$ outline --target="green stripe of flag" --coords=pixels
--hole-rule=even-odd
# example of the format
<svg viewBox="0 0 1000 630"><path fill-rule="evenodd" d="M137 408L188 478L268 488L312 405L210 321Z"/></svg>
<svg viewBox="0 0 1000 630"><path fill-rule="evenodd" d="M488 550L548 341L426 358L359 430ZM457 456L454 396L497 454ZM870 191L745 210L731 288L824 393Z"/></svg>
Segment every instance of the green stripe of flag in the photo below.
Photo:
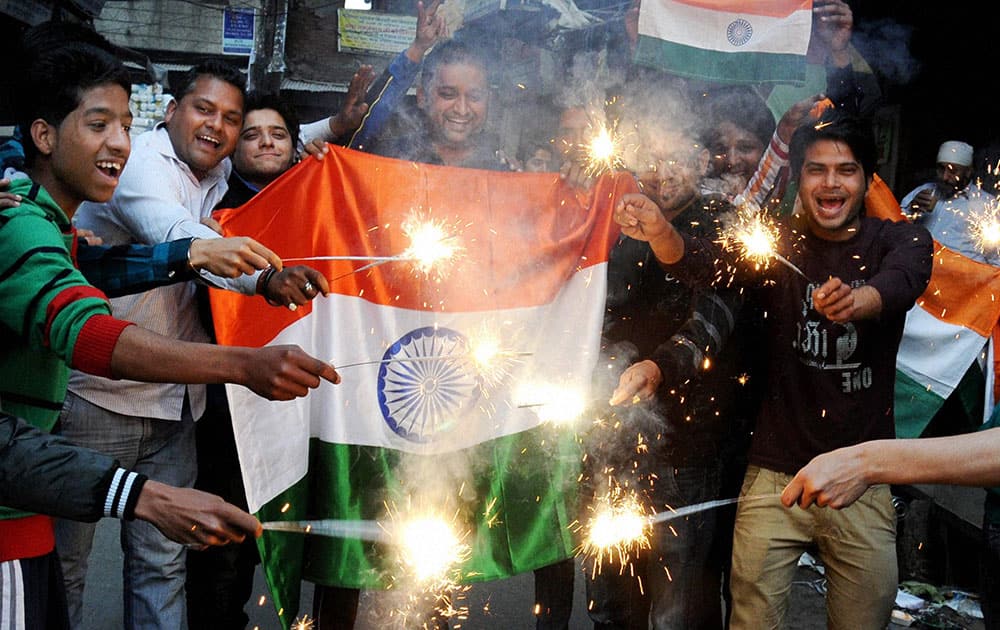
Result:
<svg viewBox="0 0 1000 630"><path fill-rule="evenodd" d="M399 472L408 469L404 458L427 457L439 474L433 483L448 479L448 471L467 469L460 518L473 534L469 540L473 556L460 568L467 582L487 581L516 575L572 557L577 543L570 528L577 517L577 490L582 451L573 433L545 425L453 453L423 457L371 446L333 444L311 439L309 474L258 511L260 521L336 519L349 520L385 520L385 500L400 508L406 504ZM297 616L301 580L346 588L379 589L388 587L394 568L394 554L379 543L267 530L258 542L263 562L263 568L283 624L287 627ZM463 479L455 478L448 492L456 498ZM482 474L492 470L503 474ZM321 512L313 506L325 506Z"/></svg>
<svg viewBox="0 0 1000 630"><path fill-rule="evenodd" d="M680 76L722 82L802 82L805 78L805 57L801 55L776 53L744 52L732 53L702 49L662 40L650 36L640 35L634 58L635 63L669 72Z"/></svg>

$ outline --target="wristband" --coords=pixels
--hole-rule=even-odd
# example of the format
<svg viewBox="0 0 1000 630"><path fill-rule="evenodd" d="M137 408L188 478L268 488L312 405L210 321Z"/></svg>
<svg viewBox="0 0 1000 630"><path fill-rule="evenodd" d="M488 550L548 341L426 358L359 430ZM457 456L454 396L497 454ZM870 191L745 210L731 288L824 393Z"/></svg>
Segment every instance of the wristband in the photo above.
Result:
<svg viewBox="0 0 1000 630"><path fill-rule="evenodd" d="M192 238L189 244L189 247L187 253L187 263L189 268L193 273L198 274L199 270L193 263L191 257L191 249L195 241L200 240L197 238Z"/></svg>

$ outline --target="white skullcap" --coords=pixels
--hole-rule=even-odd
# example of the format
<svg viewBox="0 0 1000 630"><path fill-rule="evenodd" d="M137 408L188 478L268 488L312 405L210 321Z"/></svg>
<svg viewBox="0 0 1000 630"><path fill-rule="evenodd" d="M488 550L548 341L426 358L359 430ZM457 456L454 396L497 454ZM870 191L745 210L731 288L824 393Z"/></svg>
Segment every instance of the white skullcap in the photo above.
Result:
<svg viewBox="0 0 1000 630"><path fill-rule="evenodd" d="M971 166L973 162L973 147L965 142L957 141L946 141L940 145L937 157L937 163L947 163L965 166Z"/></svg>

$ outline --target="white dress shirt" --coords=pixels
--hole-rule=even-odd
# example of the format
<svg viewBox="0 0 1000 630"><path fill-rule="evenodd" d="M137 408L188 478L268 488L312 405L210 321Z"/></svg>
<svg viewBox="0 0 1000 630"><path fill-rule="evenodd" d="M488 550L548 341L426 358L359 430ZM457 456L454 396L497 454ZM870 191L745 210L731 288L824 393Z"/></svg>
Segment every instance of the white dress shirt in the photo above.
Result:
<svg viewBox="0 0 1000 630"><path fill-rule="evenodd" d="M229 159L224 160L199 181L187 165L176 156L166 129L159 126L135 138L132 152L112 199L106 203L83 203L75 215L76 226L91 230L109 245L132 243L153 244L181 238L217 238L218 234L199 221L208 216L226 191L231 165ZM115 381L73 371L68 388L77 395L100 407L125 415L172 420L180 420L185 392L189 397L192 416L197 420L205 409L205 386ZM188 341L206 342L210 339L200 322L195 297L195 282L184 282L111 300L113 315L133 322L167 337ZM235 280L225 280L202 271L202 276L212 284L250 294L254 293L256 277L244 276Z"/></svg>

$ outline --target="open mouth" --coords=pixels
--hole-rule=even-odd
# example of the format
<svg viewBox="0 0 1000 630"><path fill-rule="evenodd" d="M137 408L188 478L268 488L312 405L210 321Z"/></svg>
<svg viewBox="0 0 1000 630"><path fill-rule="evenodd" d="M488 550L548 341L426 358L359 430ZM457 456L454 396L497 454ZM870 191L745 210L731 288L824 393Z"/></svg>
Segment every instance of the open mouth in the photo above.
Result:
<svg viewBox="0 0 1000 630"><path fill-rule="evenodd" d="M217 148L221 145L221 141L211 136L205 135L199 135L195 137L201 142L208 144L212 146L212 148Z"/></svg>
<svg viewBox="0 0 1000 630"><path fill-rule="evenodd" d="M113 178L117 179L121 172L123 165L122 163L108 160L97 161L96 165L99 170L107 176Z"/></svg>

